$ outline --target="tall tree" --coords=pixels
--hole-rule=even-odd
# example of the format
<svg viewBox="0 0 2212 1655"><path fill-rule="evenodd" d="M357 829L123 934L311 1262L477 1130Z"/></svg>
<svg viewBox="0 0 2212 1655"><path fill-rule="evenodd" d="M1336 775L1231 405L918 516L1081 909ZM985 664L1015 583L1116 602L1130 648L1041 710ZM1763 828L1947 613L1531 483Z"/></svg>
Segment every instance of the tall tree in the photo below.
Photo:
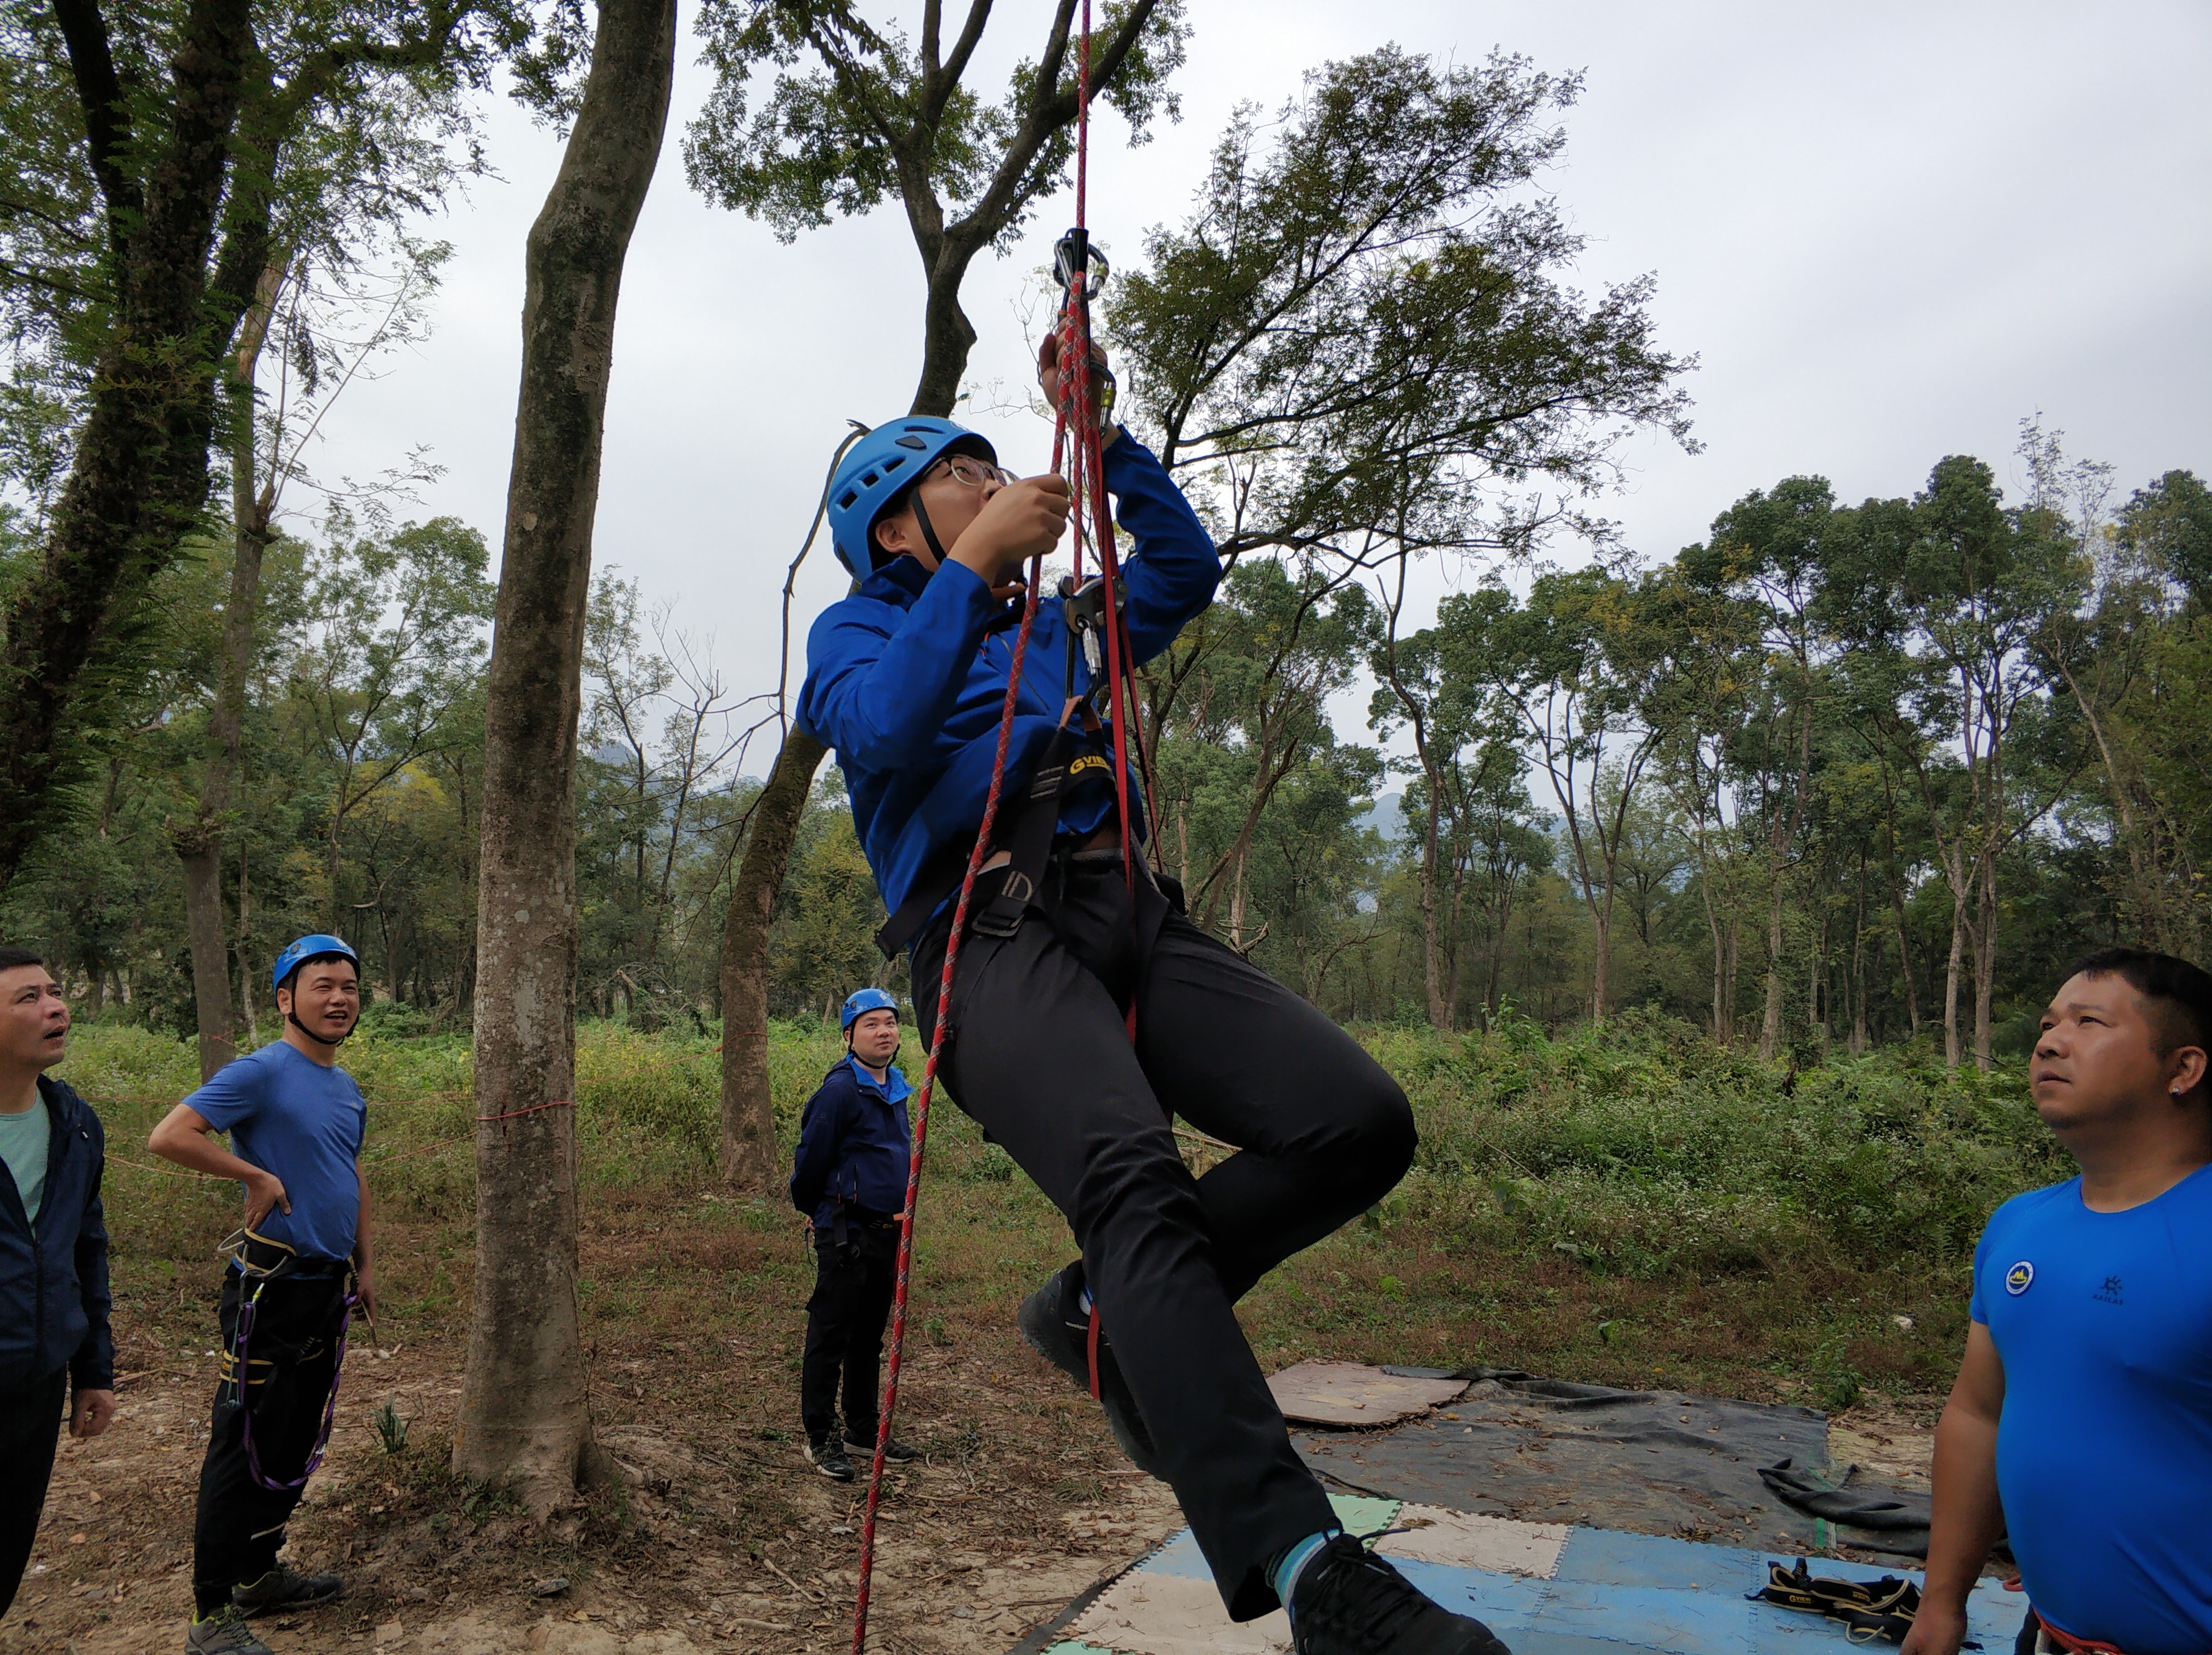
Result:
<svg viewBox="0 0 2212 1655"><path fill-rule="evenodd" d="M526 241L522 368L486 711L476 1019L477 1245L472 1324L453 1459L457 1472L508 1486L540 1513L571 1498L579 1479L599 1472L579 1333L574 1054L576 746L593 530L617 302L628 246L657 164L671 96L676 35L674 0L600 0L588 74L559 173Z"/></svg>
<svg viewBox="0 0 2212 1655"><path fill-rule="evenodd" d="M706 108L688 131L684 151L690 180L711 201L768 222L785 241L838 217L868 213L894 196L904 209L926 277L921 365L909 412L950 417L976 334L958 301L968 267L986 247L1011 247L1038 202L1066 181L1078 105L1073 33L1078 0L1054 0L1038 58L1018 63L999 101L988 104L967 81L991 17L992 0L972 0L955 38L945 41L943 0L926 0L918 48L893 25L868 22L849 0L798 0L768 6L746 0L709 0L698 24L717 81ZM773 1179L775 1147L765 1053L769 938L792 848L825 748L810 731L790 727L758 800L729 899L724 936L725 1057L723 1080L725 1176L740 1185L763 1185ZM1184 56L1181 0L1121 0L1107 5L1090 70L1097 95L1119 110L1139 142L1155 115L1176 112L1165 82ZM778 72L756 109L756 73L771 64Z"/></svg>
<svg viewBox="0 0 2212 1655"><path fill-rule="evenodd" d="M0 295L14 334L52 339L76 404L67 478L56 495L35 562L12 584L0 652L0 887L64 818L87 760L84 734L131 685L150 588L204 509L223 408L221 391L259 283L295 222L319 219L331 195L396 198L427 186L413 116L436 128L459 116L458 94L525 33L526 13L503 1L441 0L426 6L199 0L181 7L112 9L91 0L6 7L10 118L0 125L0 167L24 186L0 205Z"/></svg>

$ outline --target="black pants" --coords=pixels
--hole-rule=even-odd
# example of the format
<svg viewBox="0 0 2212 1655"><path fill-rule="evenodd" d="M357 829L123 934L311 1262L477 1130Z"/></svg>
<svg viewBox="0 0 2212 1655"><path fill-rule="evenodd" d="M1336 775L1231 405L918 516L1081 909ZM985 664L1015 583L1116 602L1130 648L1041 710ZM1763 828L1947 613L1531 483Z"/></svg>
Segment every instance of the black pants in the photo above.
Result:
<svg viewBox="0 0 2212 1655"><path fill-rule="evenodd" d="M878 1421L879 1361L884 1328L894 1295L898 1228L847 1223L842 1245L834 1230L815 1229L818 1280L809 1303L801 1379L801 1419L811 1440L836 1437L839 1428L838 1391L842 1376L843 1425L849 1436L873 1445Z"/></svg>
<svg viewBox="0 0 2212 1655"><path fill-rule="evenodd" d="M13 1601L32 1551L51 1476L68 1387L66 1369L0 1391L0 1615L4 1615Z"/></svg>
<svg viewBox="0 0 2212 1655"><path fill-rule="evenodd" d="M1071 1224L1109 1340L1232 1617L1249 1620L1277 1606L1266 1568L1285 1547L1335 1521L1322 1487L1297 1457L1232 1306L1268 1270L1376 1202L1407 1170L1417 1138L1403 1092L1349 1035L1308 1002L1179 916L1148 883L1139 885L1139 912L1158 940L1140 950L1118 860L1059 859L1044 880L1045 910L1032 910L1011 940L969 935L960 957L944 1073L951 1094L1058 1206ZM1241 1150L1195 1180L1182 1161L1170 1126L1175 1116ZM943 922L918 947L914 972L923 1037L930 1037L943 954ZM1133 1049L1123 1020L1132 995L1137 1008Z"/></svg>
<svg viewBox="0 0 2212 1655"><path fill-rule="evenodd" d="M270 1489L255 1479L244 1433L250 1409L253 1446L263 1476L279 1483L299 1478L315 1445L331 1387L347 1312L343 1277L279 1277L261 1285L243 1375L234 1374L230 1359L242 1304L253 1291L236 1270L227 1271L218 1305L224 1356L200 1480L195 1524L193 1584L198 1613L204 1615L228 1603L232 1586L258 1579L275 1565L288 1521L305 1488Z"/></svg>

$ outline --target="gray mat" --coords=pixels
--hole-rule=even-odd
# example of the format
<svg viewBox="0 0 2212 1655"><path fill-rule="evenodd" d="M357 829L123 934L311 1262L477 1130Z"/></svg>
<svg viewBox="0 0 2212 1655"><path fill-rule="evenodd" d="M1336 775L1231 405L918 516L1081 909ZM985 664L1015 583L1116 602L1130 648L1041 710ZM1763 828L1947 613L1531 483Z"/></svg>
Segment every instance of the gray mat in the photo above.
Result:
<svg viewBox="0 0 2212 1655"><path fill-rule="evenodd" d="M1294 1430L1293 1441L1318 1474L1347 1490L1532 1521L1582 1524L1782 1551L1825 1549L1839 1542L1833 1525L1790 1508L1762 1482L1759 1469L1787 1460L1796 1471L1829 1477L1825 1415L1810 1409L1696 1396L1671 1391L1633 1391L1545 1379L1517 1372L1474 1368L1457 1372L1474 1382L1458 1402L1388 1432ZM1409 1375L1444 1378L1451 1370L1393 1369ZM1862 1546L1869 1536L1852 1535L1844 1543Z"/></svg>

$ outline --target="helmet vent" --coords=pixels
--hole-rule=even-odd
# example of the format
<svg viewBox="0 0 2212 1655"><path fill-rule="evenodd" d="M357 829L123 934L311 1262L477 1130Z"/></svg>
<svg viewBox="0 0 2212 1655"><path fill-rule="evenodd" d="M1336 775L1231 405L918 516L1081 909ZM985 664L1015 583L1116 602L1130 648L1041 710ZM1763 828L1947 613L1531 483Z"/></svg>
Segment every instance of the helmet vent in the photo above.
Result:
<svg viewBox="0 0 2212 1655"><path fill-rule="evenodd" d="M927 442L923 438L912 435L908 435L896 439L898 446L915 450L920 450L927 447Z"/></svg>
<svg viewBox="0 0 2212 1655"><path fill-rule="evenodd" d="M859 498L857 490L848 490L840 496L838 502L841 508L850 508Z"/></svg>
<svg viewBox="0 0 2212 1655"><path fill-rule="evenodd" d="M906 463L904 456L892 456L884 461L882 469L886 475L897 470Z"/></svg>

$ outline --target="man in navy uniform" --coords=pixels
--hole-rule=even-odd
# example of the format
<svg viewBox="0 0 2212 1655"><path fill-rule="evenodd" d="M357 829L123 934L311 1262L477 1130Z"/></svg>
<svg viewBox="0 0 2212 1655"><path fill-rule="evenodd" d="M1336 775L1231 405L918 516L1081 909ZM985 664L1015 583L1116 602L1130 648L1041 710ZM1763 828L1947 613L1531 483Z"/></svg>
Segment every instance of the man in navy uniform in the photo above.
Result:
<svg viewBox="0 0 2212 1655"><path fill-rule="evenodd" d="M840 1011L848 1051L805 1107L790 1189L794 1205L810 1218L817 1266L817 1283L810 1300L802 1367L801 1408L808 1458L824 1476L844 1482L854 1476L848 1446L872 1456L878 1434L878 1367L884 1330L893 1298L897 1245L910 1168L910 1135L906 1103L911 1089L895 1062L901 1038L895 999L883 989L866 988L850 995ZM910 1460L915 1451L894 1439L886 1455L892 1461ZM838 1407L841 1376L843 1393L842 1438Z"/></svg>

